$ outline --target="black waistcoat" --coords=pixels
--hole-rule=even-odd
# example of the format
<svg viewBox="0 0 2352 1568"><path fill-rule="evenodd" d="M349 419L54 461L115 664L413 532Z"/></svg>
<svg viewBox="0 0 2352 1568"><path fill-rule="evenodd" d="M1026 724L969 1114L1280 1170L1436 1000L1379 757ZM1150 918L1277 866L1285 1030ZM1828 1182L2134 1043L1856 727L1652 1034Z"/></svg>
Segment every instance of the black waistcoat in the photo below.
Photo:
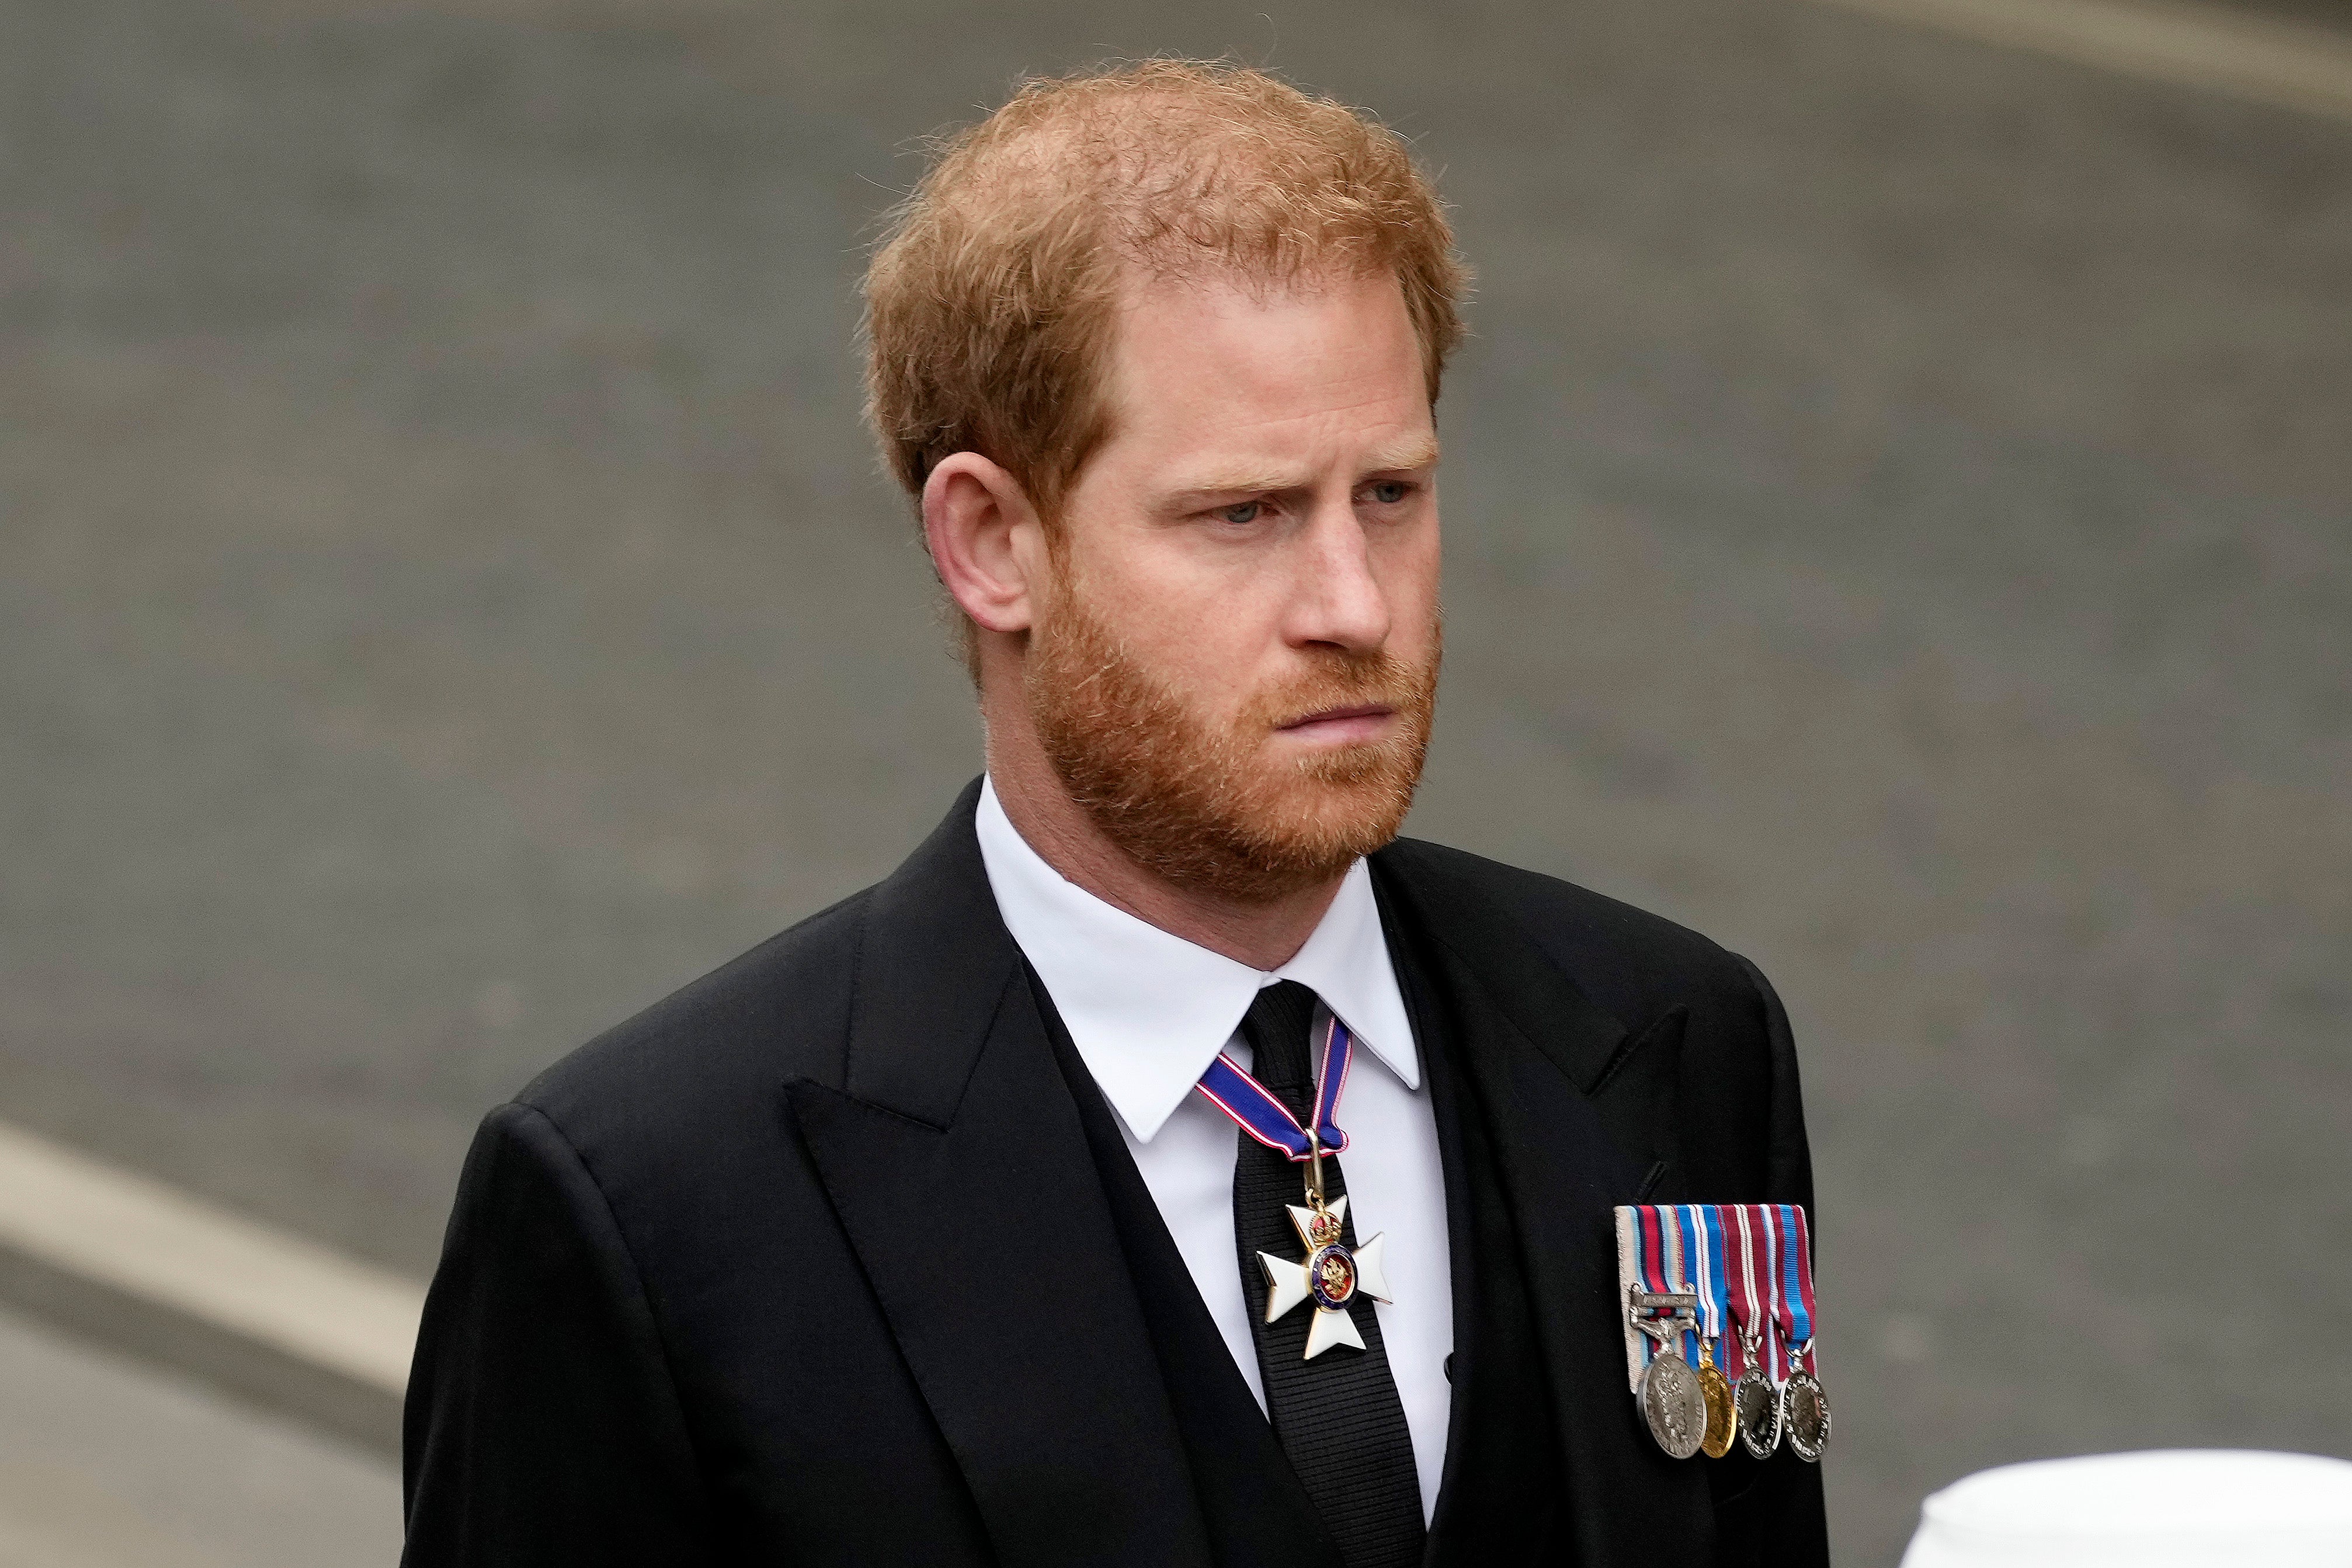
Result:
<svg viewBox="0 0 2352 1568"><path fill-rule="evenodd" d="M1454 1351L1446 1366L1453 1388L1444 1473L1429 1538L1430 1568L1496 1562L1541 1563L1565 1553L1568 1533L1554 1531L1563 1484L1554 1425L1512 1216L1475 1097L1464 1092L1452 1042L1460 1025L1415 952L1391 936L1391 949L1433 1097L1444 1170L1454 1302ZM1336 1552L1209 1314L1105 1102L1034 970L1030 981L1079 1113L1165 1384L1208 1537L1221 1564L1337 1563Z"/></svg>

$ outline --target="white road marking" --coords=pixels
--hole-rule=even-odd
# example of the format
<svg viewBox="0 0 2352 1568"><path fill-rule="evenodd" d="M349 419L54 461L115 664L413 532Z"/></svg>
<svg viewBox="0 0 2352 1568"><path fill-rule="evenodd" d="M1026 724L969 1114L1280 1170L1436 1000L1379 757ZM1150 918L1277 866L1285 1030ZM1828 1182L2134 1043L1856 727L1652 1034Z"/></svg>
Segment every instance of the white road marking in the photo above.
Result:
<svg viewBox="0 0 2352 1568"><path fill-rule="evenodd" d="M128 1172L0 1124L0 1243L47 1265L123 1291L397 1396L404 1389L425 1293L416 1282L212 1206L154 1180Z"/></svg>
<svg viewBox="0 0 2352 1568"><path fill-rule="evenodd" d="M1814 0L1822 4L2168 82L2219 91L2264 103L2336 119L2352 120L2352 39L2315 26L2226 12L2180 0Z"/></svg>

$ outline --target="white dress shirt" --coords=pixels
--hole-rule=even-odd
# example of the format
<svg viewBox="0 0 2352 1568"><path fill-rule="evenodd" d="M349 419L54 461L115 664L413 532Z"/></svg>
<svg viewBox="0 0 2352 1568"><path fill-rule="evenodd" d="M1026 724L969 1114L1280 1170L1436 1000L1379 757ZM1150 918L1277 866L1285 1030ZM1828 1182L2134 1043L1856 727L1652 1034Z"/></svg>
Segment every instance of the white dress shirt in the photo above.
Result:
<svg viewBox="0 0 2352 1568"><path fill-rule="evenodd" d="M1343 1162L1350 1219L1359 1239L1386 1234L1384 1269L1396 1300L1375 1309L1413 1447L1424 1517L1432 1513L1443 1470L1451 1400L1444 1363L1453 1347L1452 1297L1443 1176L1433 1114L1365 864L1355 864L1322 920L1296 956L1276 971L1262 972L1157 928L1066 881L1030 847L1006 816L990 782L982 791L975 824L988 880L1009 930L1048 990L1077 1051L1118 1118L1124 1139L1204 1302L1262 1410L1265 1400L1239 1272L1232 1192L1239 1129L1194 1087L1221 1048L1246 1067L1251 1051L1236 1029L1260 988L1287 979L1308 986L1386 1071L1353 1071L1336 1118L1350 1140Z"/></svg>

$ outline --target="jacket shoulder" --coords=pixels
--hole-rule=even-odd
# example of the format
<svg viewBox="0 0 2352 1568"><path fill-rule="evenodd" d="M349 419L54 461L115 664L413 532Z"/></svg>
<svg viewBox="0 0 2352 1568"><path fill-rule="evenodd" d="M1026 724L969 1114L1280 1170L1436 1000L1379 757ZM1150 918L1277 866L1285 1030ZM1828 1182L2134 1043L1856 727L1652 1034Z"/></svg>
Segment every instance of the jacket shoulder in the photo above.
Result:
<svg viewBox="0 0 2352 1568"><path fill-rule="evenodd" d="M1441 926L1453 915L1471 925L1499 917L1551 959L1598 1005L1630 1025L1637 1025L1675 1003L1713 1003L1751 1012L1757 1006L1761 977L1748 961L1685 925L1568 881L1425 841L1400 840L1380 852L1380 860L1420 894Z"/></svg>
<svg viewBox="0 0 2352 1568"><path fill-rule="evenodd" d="M1608 1134L1644 1177L1642 1201L1812 1201L1812 1186L1794 1048L1786 1015L1768 981L1748 960L1672 921L1566 882L1432 844L1402 841L1383 852L1386 868L1417 907L1431 936L1484 976L1531 1040L1546 1035L1547 988L1560 980L1614 1024L1594 1042L1606 1048L1559 1061L1589 1097Z"/></svg>
<svg viewBox="0 0 2352 1568"><path fill-rule="evenodd" d="M582 1151L615 1143L695 1137L752 1114L772 1114L781 1083L799 1076L838 1086L842 1074L858 948L873 889L868 888L778 934L579 1047L544 1071L515 1097L543 1114Z"/></svg>

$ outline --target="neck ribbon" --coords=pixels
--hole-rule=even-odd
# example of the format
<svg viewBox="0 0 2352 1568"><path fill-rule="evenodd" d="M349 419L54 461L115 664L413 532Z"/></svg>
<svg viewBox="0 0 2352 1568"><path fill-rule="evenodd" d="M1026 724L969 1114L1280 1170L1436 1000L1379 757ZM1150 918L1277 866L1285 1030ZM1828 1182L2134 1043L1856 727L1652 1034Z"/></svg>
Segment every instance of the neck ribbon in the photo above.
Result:
<svg viewBox="0 0 2352 1568"><path fill-rule="evenodd" d="M1328 1019L1316 1057L1316 1091L1312 1110L1312 1132L1283 1103L1222 1051L1197 1083L1198 1090L1248 1135L1295 1162L1307 1162L1318 1151L1328 1155L1345 1150L1349 1140L1335 1120L1352 1060L1355 1040L1335 1016Z"/></svg>

